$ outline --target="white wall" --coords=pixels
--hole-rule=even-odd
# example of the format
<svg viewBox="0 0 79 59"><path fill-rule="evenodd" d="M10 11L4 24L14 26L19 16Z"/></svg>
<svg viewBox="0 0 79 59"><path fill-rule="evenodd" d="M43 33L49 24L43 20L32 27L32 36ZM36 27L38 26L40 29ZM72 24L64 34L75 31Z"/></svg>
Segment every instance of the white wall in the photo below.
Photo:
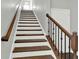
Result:
<svg viewBox="0 0 79 59"><path fill-rule="evenodd" d="M21 0L1 0L1 36L4 36L6 33L11 22L15 13L18 3L19 4Z"/></svg>
<svg viewBox="0 0 79 59"><path fill-rule="evenodd" d="M33 9L39 20L41 24L44 29L46 34L48 34L48 20L46 16L46 13L50 13L50 0L33 0Z"/></svg>
<svg viewBox="0 0 79 59"><path fill-rule="evenodd" d="M75 32L73 31L78 32L78 0L69 0L71 1L70 4L70 11L71 9L70 13L71 11L70 18L71 16L70 23L71 32Z"/></svg>
<svg viewBox="0 0 79 59"><path fill-rule="evenodd" d="M20 0L18 0L18 2L17 1L14 1L15 3L13 4L13 7L12 6L8 6L10 2L8 3L8 1L5 2L5 1L1 2L4 3L4 5L2 6L2 15L1 16L2 16L2 34L5 33L8 27L7 26L9 26L9 22L12 21L13 16L13 17L17 8L17 5L16 2L19 4L20 4ZM16 18L15 23L14 25L10 37L8 41L1 41L1 59L11 59L11 56L12 56L12 46L13 46L14 41L16 40L14 39L16 35L15 35L15 31L16 31L16 25L17 25L17 21L20 15L20 10L21 10L21 7L19 8L18 13ZM12 0L11 3L13 2ZM7 3L5 4L5 3ZM8 5L7 4L8 4ZM18 5L19 6L19 5ZM4 7L3 7L4 6ZM5 10L4 10L5 9ZM6 13L5 12L6 12ZM5 14L4 14L5 13ZM12 14L11 14L12 13Z"/></svg>
<svg viewBox="0 0 79 59"><path fill-rule="evenodd" d="M70 9L64 9L56 8L52 8L51 11L51 15L61 26L62 24L62 28L63 26L69 33L70 31Z"/></svg>
<svg viewBox="0 0 79 59"><path fill-rule="evenodd" d="M52 6L50 7L55 8L59 8L68 9L70 7L69 4L71 1L69 0L51 0L52 4L51 3Z"/></svg>
<svg viewBox="0 0 79 59"><path fill-rule="evenodd" d="M77 7L78 4L78 0L51 0L52 3L50 4L52 5L51 8L64 9L69 9L70 11L70 31L73 32L74 31L78 32L78 5Z"/></svg>

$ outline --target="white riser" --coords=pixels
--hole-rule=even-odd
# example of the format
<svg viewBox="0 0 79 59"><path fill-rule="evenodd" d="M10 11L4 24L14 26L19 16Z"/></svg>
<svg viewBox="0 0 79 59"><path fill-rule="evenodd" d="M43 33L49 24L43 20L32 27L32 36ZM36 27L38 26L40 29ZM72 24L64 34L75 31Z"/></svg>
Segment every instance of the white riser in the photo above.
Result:
<svg viewBox="0 0 79 59"><path fill-rule="evenodd" d="M34 22L34 23L39 21L17 21L20 22Z"/></svg>
<svg viewBox="0 0 79 59"><path fill-rule="evenodd" d="M38 20L36 19L23 19L23 18L20 20Z"/></svg>
<svg viewBox="0 0 79 59"><path fill-rule="evenodd" d="M43 34L43 32L41 31L17 31L16 34Z"/></svg>
<svg viewBox="0 0 79 59"><path fill-rule="evenodd" d="M31 52L33 51L29 52L23 52L17 53L13 53L13 57L16 57L14 58L19 57L25 57L34 56L47 55L51 55L52 53L51 52L53 51L49 50L45 50L47 51L37 51Z"/></svg>
<svg viewBox="0 0 79 59"><path fill-rule="evenodd" d="M34 42L36 43L16 43L15 42L14 47L28 47L39 46L46 46L50 47L48 43L49 42L36 42L38 43Z"/></svg>
<svg viewBox="0 0 79 59"><path fill-rule="evenodd" d="M41 29L41 27L17 27L17 29Z"/></svg>

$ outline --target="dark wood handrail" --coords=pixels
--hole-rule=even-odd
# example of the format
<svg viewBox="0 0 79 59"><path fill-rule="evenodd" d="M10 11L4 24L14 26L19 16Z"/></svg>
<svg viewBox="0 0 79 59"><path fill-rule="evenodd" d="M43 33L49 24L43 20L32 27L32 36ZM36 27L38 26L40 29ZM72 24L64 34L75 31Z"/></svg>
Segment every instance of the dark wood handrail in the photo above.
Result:
<svg viewBox="0 0 79 59"><path fill-rule="evenodd" d="M5 36L1 37L1 40L4 41L8 41L12 31L14 23L15 23L16 17L19 7L19 5L15 13L15 14L11 23Z"/></svg>
<svg viewBox="0 0 79 59"><path fill-rule="evenodd" d="M59 27L67 36L71 38L72 35L65 29L56 21L50 16L48 15L50 14L46 14L47 17Z"/></svg>

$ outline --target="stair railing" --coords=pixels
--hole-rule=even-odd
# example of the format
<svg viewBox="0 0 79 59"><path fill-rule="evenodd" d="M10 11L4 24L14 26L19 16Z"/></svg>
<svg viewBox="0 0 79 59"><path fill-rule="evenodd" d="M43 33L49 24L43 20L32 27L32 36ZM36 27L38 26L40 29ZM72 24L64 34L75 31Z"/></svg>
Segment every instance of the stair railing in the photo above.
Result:
<svg viewBox="0 0 79 59"><path fill-rule="evenodd" d="M60 59L72 59L71 56L72 58L71 53L71 49L73 52L73 59L77 59L78 43L78 39L77 32L73 32L73 34L71 34L63 27L55 20L50 16L48 15L50 14L46 14L47 18L52 21L52 25L53 27L52 31L53 33L52 37L53 41L53 46L55 46L54 48L57 49L57 55L61 54L60 55ZM68 52L67 51L66 53L67 46L66 48L67 44L68 43L69 45L68 51L69 50ZM64 49L64 58L63 55L63 47ZM63 44L63 42L64 43L64 47ZM68 57L67 54L67 52L68 53ZM68 40L68 42L66 41ZM64 37L63 38L63 36L64 36ZM67 37L68 37L68 38L67 39ZM63 41L64 39L64 42ZM58 46L56 46L56 45L57 45ZM59 50L60 50L60 51L59 52Z"/></svg>
<svg viewBox="0 0 79 59"><path fill-rule="evenodd" d="M8 41L12 31L16 18L19 7L20 6L18 6L14 16L9 27L7 32L5 36L1 37L1 41Z"/></svg>

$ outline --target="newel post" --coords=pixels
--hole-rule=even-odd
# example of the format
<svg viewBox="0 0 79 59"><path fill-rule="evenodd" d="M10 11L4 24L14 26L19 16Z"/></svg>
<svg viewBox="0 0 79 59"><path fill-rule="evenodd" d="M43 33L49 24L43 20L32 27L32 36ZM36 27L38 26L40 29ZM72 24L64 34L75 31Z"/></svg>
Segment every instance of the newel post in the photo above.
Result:
<svg viewBox="0 0 79 59"><path fill-rule="evenodd" d="M76 54L78 50L78 39L77 32L73 32L73 35L71 37L71 47L73 51L74 55L74 57L72 58L77 59L77 55Z"/></svg>

